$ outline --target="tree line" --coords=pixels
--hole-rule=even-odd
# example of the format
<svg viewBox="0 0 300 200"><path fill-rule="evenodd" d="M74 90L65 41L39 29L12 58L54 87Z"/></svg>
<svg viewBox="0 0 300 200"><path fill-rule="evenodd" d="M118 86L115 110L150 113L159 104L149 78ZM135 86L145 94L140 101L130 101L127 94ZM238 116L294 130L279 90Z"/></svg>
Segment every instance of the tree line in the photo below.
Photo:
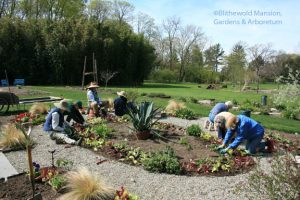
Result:
<svg viewBox="0 0 300 200"><path fill-rule="evenodd" d="M300 69L300 56L296 54L290 54L274 51L270 44L257 44L250 46L241 41L234 44L230 52L225 52L220 43L213 44L209 41L201 28L194 25L184 25L180 18L173 16L164 20L158 25L152 17L144 13L136 12L134 6L126 1L118 0L93 0L89 1L79 0L0 0L0 69L7 69L10 78L25 78L29 84L80 84L83 66L84 56L88 56L87 67L92 70L92 56L94 52L98 67L99 79L106 74L115 74L109 83L131 85L141 84L145 78L162 82L181 82L214 83L228 81L245 88L249 82L256 82L258 89L260 81L276 81L278 76L287 75L286 66L295 70ZM107 80L102 81L107 85Z"/></svg>
<svg viewBox="0 0 300 200"><path fill-rule="evenodd" d="M122 1L103 1L93 1L88 4L81 0L72 0L68 1L60 0L0 0L0 57L1 79L5 78L4 73L4 69L6 69L11 83L14 78L25 78L26 84L41 85L80 85L81 83L84 61L84 57L87 56L87 71L92 71L93 53L95 54L99 78L102 71L105 72L110 71L117 73L110 83L126 85L140 85L150 72L154 65L155 57L155 50L147 38L140 34L134 33L133 28L126 20L130 18L132 6L126 2ZM86 83L92 79L92 77L87 77Z"/></svg>

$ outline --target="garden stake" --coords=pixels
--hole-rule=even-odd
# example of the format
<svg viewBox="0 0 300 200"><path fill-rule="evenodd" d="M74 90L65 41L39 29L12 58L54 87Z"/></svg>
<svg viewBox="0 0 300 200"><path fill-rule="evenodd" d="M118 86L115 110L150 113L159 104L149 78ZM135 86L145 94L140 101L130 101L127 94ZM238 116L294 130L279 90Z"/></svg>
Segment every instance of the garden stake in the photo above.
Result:
<svg viewBox="0 0 300 200"><path fill-rule="evenodd" d="M51 155L52 163L52 167L54 168L55 167L54 162L54 154L56 150L51 150L53 151L49 151L47 152L51 153L52 157Z"/></svg>

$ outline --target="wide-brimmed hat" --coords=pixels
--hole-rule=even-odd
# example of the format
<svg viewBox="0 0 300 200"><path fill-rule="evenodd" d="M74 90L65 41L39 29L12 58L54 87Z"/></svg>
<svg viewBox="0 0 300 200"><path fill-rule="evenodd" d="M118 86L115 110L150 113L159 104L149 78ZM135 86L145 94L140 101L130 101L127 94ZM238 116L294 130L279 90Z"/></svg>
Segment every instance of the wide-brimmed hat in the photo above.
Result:
<svg viewBox="0 0 300 200"><path fill-rule="evenodd" d="M97 83L93 82L91 82L87 87L87 89L95 88L99 88L99 85Z"/></svg>
<svg viewBox="0 0 300 200"><path fill-rule="evenodd" d="M121 91L116 93L118 94L116 95L126 97L126 92L125 91Z"/></svg>
<svg viewBox="0 0 300 200"><path fill-rule="evenodd" d="M60 102L56 103L54 103L55 107L56 107L62 110L70 112L69 105L68 101L66 100L61 100Z"/></svg>

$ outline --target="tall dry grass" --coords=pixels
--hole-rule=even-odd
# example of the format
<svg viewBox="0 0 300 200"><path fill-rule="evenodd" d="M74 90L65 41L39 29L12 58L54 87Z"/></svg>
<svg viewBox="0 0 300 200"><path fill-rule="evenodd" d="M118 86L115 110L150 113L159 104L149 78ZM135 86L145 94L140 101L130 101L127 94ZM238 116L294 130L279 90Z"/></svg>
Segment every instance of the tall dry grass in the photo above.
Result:
<svg viewBox="0 0 300 200"><path fill-rule="evenodd" d="M111 188L106 185L94 175L91 173L85 168L81 168L77 170L69 172L67 175L67 183L66 187L68 191L68 192L59 198L59 200L114 200L114 199L116 192L113 188Z"/></svg>
<svg viewBox="0 0 300 200"><path fill-rule="evenodd" d="M0 148L3 149L25 149L26 147L26 139L23 133L18 129L16 127L14 124L10 124L3 126L2 131L2 132L0 135Z"/></svg>
<svg viewBox="0 0 300 200"><path fill-rule="evenodd" d="M30 114L46 114L48 110L48 106L46 104L42 103L36 103L32 105L29 111Z"/></svg>
<svg viewBox="0 0 300 200"><path fill-rule="evenodd" d="M165 109L166 112L173 113L177 110L184 108L186 108L185 104L183 103L176 102L175 100L170 100L168 104Z"/></svg>

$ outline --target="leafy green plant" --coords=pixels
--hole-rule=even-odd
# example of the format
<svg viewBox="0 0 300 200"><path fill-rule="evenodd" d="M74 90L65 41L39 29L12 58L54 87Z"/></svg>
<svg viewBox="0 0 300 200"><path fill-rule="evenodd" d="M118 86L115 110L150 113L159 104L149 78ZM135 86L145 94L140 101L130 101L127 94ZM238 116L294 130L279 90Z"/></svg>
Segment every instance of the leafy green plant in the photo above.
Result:
<svg viewBox="0 0 300 200"><path fill-rule="evenodd" d="M55 176L49 180L49 184L51 185L53 189L57 190L61 188L65 185L66 185L66 178L60 175L57 175Z"/></svg>
<svg viewBox="0 0 300 200"><path fill-rule="evenodd" d="M187 137L181 137L179 143L187 148L188 151L192 150L192 146L190 145L188 140Z"/></svg>
<svg viewBox="0 0 300 200"><path fill-rule="evenodd" d="M133 113L130 109L129 114L129 115L133 124L134 129L138 132L149 131L150 131L152 127L159 119L159 118L155 120L155 118L159 113L159 108L154 109L153 106L153 102L143 102L138 106L137 107L137 112Z"/></svg>
<svg viewBox="0 0 300 200"><path fill-rule="evenodd" d="M143 163L145 169L150 171L152 172L156 172L174 174L179 174L181 173L181 169L179 161L175 154L173 149L171 147L167 146L165 150L155 153L150 154L150 155L148 158L144 159L142 163Z"/></svg>
<svg viewBox="0 0 300 200"><path fill-rule="evenodd" d="M102 123L103 124L97 124L96 126L92 127L91 131L95 133L98 136L104 139L108 138L110 135L112 131L110 128L108 128L106 124Z"/></svg>
<svg viewBox="0 0 300 200"><path fill-rule="evenodd" d="M197 137L201 135L202 131L199 125L194 124L192 125L188 127L187 127L186 131L188 135L194 136L198 136Z"/></svg>
<svg viewBox="0 0 300 200"><path fill-rule="evenodd" d="M190 102L193 103L198 103L198 99L194 98L195 97L190 97Z"/></svg>
<svg viewBox="0 0 300 200"><path fill-rule="evenodd" d="M187 99L184 97L180 97L179 100L183 102L187 102Z"/></svg>
<svg viewBox="0 0 300 200"><path fill-rule="evenodd" d="M190 119L188 120L192 119L195 119L196 116L194 112L191 110L187 108L181 108L183 109L179 109L175 111L175 116L179 118L186 119Z"/></svg>
<svg viewBox="0 0 300 200"><path fill-rule="evenodd" d="M85 144L89 147L93 148L94 151L98 151L98 149L102 147L105 143L105 140L101 138L97 139L92 139L88 138L85 140Z"/></svg>
<svg viewBox="0 0 300 200"><path fill-rule="evenodd" d="M127 152L127 154L125 158L126 161L129 161L135 165L141 164L143 160L147 158L147 154L144 152L139 148L135 148L131 147Z"/></svg>
<svg viewBox="0 0 300 200"><path fill-rule="evenodd" d="M57 159L56 162L57 167L62 168L66 168L67 170L71 170L69 169L73 166L73 162L69 160L65 159Z"/></svg>

